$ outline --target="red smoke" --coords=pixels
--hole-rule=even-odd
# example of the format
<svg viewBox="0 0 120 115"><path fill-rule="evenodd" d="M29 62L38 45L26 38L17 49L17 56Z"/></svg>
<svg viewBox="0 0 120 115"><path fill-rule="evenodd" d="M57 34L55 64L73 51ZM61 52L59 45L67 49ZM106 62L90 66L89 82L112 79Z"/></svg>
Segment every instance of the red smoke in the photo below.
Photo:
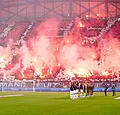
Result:
<svg viewBox="0 0 120 115"><path fill-rule="evenodd" d="M9 63L12 63L12 58L13 58L10 46L6 47L7 48L0 47L0 63L1 71L0 73L2 73L6 75L11 74L17 70L19 69L21 73L23 78L32 78L33 76L33 72L35 71L39 74L41 78L46 76L55 74L60 67L64 68L69 75L73 76L73 74L78 74L80 78L81 77L86 77L90 76L94 74L94 72L98 72L100 76L101 75L110 75L109 70L113 70L113 73L118 73L120 69L120 43L117 39L113 38L109 38L109 41L102 38L98 42L98 46L88 45L82 44L82 37L79 33L79 32L74 35L70 34L64 38L55 38L56 34L57 36L59 26L59 22L55 19L51 19L43 22L39 25L35 31L36 33L37 34L26 41L22 42L22 46L17 50L19 57L18 62L9 70L5 70L5 66ZM80 21L79 26L83 26L83 25Z"/></svg>

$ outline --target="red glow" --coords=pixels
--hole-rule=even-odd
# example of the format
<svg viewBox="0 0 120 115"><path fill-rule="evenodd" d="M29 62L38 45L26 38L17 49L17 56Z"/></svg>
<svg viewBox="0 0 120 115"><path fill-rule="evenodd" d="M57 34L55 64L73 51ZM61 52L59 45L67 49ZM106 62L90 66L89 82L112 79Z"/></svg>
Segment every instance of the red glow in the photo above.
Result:
<svg viewBox="0 0 120 115"><path fill-rule="evenodd" d="M79 27L84 27L84 26L80 21L79 23Z"/></svg>
<svg viewBox="0 0 120 115"><path fill-rule="evenodd" d="M14 73L19 70L19 71L23 76L25 78L32 78L34 71L36 71L41 75L40 77L42 78L50 75L51 74L59 74L56 72L60 70L64 71L65 77L71 76L74 77L76 73L79 77L90 77L88 76L97 77L103 77L111 76L115 74L117 74L120 69L120 44L119 40L112 37L107 38L106 35L104 39L95 40L91 37L86 38L86 34L88 35L92 33L90 30L89 34L87 28L85 31L87 31L86 33L83 31L85 27L91 29L92 24L96 23L93 21L97 21L99 22L101 20L94 20L90 22L81 20L80 19L76 19L75 26L73 30L71 30L67 36L63 38L56 38L57 32L58 34L58 29L57 29L50 31L51 29L58 28L58 21L54 19L51 19L40 24L37 28L35 32L36 32L36 37L32 37L28 39L28 41L23 42L21 47L17 49L18 55L13 57L11 54L12 54L11 50L11 46L6 46L8 47L4 48L0 46L0 67L4 71L1 71L1 73L10 75L10 74ZM87 18L90 15L86 15ZM94 32L94 28L92 28L93 30L93 34ZM83 27L84 28L79 28L79 27ZM107 35L110 32L106 33ZM91 25L90 27L89 22ZM99 16L98 13L97 16ZM12 59L15 58L14 60ZM112 72L109 71L111 70Z"/></svg>
<svg viewBox="0 0 120 115"><path fill-rule="evenodd" d="M86 15L86 18L90 17L88 16L90 15Z"/></svg>
<svg viewBox="0 0 120 115"><path fill-rule="evenodd" d="M67 40L67 44L68 43L71 41Z"/></svg>
<svg viewBox="0 0 120 115"><path fill-rule="evenodd" d="M96 15L99 17L99 14Z"/></svg>

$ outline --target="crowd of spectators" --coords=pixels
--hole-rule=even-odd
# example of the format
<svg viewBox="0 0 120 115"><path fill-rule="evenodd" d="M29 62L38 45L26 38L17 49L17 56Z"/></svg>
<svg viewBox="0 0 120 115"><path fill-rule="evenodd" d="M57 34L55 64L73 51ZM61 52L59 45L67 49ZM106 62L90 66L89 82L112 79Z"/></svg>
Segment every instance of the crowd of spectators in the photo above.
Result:
<svg viewBox="0 0 120 115"><path fill-rule="evenodd" d="M63 32L58 32L59 36L60 34L64 34L64 31L69 31L74 28L76 29L76 28L81 32L83 36L91 37L92 36L98 36L103 28L105 28L109 23L109 25L113 22L106 19L94 19L90 18L92 19L78 19L70 21L68 20L63 20L59 25L59 29L57 29ZM12 28L2 40L0 37L0 44L5 44L6 40L11 39L13 39L15 41L19 40L22 35L28 27L30 24L30 22L28 21L22 21L18 22L15 22L15 23ZM117 21L116 21L114 25L110 28L110 30L106 32L106 34L110 32L110 33L114 33L112 35L117 38L120 38L120 24L119 20ZM61 73L58 75L54 75L44 77L47 78L42 80L49 80L49 78L58 81L70 81L71 79L69 75L67 76L63 75L62 70ZM117 77L112 75L110 76L99 76L99 78L98 80L98 76L94 75L93 74L90 78L91 80L102 81L112 81L117 80ZM26 39L24 40L30 39L36 36L36 32L39 24L43 22L40 21L36 21L31 29L29 33L26 34ZM0 23L0 34L6 28L8 28L9 27L5 25L7 24ZM80 77L76 75L75 78L75 79L77 78L79 80L85 80L89 79L87 77L81 78ZM32 79L32 78L33 77L29 78ZM32 73L31 75L33 75ZM78 29L79 28L81 29Z"/></svg>

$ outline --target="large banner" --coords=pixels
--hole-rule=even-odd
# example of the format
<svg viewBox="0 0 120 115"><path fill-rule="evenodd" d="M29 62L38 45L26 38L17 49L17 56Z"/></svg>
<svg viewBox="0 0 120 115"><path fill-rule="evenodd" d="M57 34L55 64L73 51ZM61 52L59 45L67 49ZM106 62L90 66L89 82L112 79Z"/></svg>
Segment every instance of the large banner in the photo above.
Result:
<svg viewBox="0 0 120 115"><path fill-rule="evenodd" d="M68 92L70 91L69 86L70 85L67 81L67 83L61 82L41 82L43 83L39 82L37 83L33 81L27 82L29 81L12 81L14 82L10 81L4 81L0 82L0 91L39 91L44 92L42 91L51 92ZM104 90L104 88L103 88L101 83L96 83L95 86L94 91L97 92L103 92ZM120 83L115 83L117 93L118 92L120 92ZM111 85L110 83L108 90L110 93L112 90Z"/></svg>

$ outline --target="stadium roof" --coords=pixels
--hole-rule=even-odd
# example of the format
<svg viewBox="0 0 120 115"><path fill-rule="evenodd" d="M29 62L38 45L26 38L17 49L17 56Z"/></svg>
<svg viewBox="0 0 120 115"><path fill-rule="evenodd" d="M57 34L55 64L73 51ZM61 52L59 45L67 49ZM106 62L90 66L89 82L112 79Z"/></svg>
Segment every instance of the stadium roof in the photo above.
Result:
<svg viewBox="0 0 120 115"><path fill-rule="evenodd" d="M97 1L102 2L109 2L120 3L120 0L20 0L18 5L17 2L16 4L17 0L1 0L0 3L0 8L4 8L3 7L5 8L10 7L14 7L19 5L19 6L27 4L40 3L45 3L58 2L62 2L75 1L88 2L99 2ZM9 6L8 4L9 1Z"/></svg>
<svg viewBox="0 0 120 115"><path fill-rule="evenodd" d="M86 14L90 14L91 15L96 16L101 13L104 18L104 16L109 17L119 17L120 15L120 7L119 9L120 4L120 0L0 0L0 20L25 20L42 19L44 18L56 16L61 17L64 19L71 19L79 15L81 17L85 17ZM102 7L102 11L101 9Z"/></svg>

